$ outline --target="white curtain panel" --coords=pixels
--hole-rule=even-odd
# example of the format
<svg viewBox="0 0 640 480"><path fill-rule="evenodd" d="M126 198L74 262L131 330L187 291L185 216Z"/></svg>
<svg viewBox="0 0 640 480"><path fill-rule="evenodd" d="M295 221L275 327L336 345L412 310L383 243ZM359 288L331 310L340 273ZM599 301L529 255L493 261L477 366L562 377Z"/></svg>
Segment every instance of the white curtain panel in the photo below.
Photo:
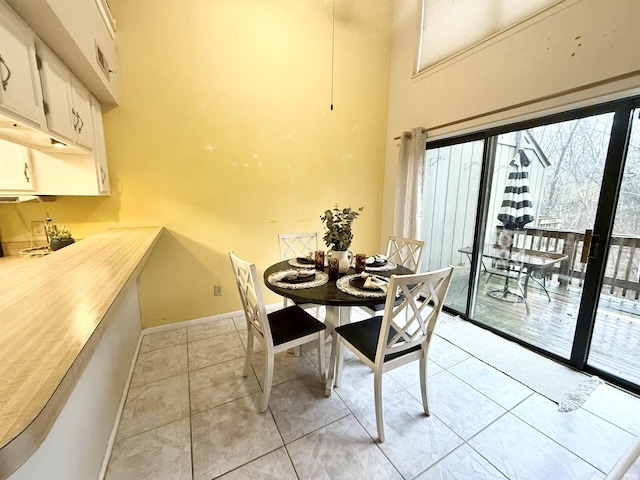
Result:
<svg viewBox="0 0 640 480"><path fill-rule="evenodd" d="M421 229L423 197L423 190L427 135L425 129L418 127L409 132L402 132L398 164L396 194L393 231L394 235L409 238L418 238Z"/></svg>

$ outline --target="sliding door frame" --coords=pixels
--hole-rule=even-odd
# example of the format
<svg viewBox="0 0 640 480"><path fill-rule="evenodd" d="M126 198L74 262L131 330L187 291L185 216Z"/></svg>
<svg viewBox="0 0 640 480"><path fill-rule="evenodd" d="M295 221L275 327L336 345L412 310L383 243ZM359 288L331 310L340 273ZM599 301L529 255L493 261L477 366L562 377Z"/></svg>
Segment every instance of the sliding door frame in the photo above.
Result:
<svg viewBox="0 0 640 480"><path fill-rule="evenodd" d="M476 212L473 246L465 313L444 306L445 311L460 315L466 320L545 356L583 371L594 373L632 391L639 392L640 387L611 374L591 367L586 363L596 318L597 308L610 246L616 207L619 195L628 145L633 110L640 105L640 96L543 116L533 119L480 130L471 134L442 138L432 141L427 140L427 150L480 140L484 142L483 161ZM582 300L579 309L570 358L565 358L524 341L507 333L474 320L475 312L475 302L481 270L481 253L485 236L498 135L533 128L549 124L574 120L607 113L614 113L614 118L594 225L594 233L599 236L599 243L592 244L584 280Z"/></svg>

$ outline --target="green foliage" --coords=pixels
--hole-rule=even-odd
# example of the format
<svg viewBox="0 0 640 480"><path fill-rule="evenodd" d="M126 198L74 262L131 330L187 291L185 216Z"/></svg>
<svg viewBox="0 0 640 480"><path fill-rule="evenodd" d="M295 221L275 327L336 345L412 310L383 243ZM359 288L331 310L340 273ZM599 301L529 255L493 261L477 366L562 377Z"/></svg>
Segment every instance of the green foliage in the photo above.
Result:
<svg viewBox="0 0 640 480"><path fill-rule="evenodd" d="M337 205L331 210L326 210L320 218L325 224L325 232L323 239L328 248L331 248L336 251L346 251L351 244L353 238L352 229L352 224L363 209L361 206L358 210L353 210L349 207L341 209Z"/></svg>
<svg viewBox="0 0 640 480"><path fill-rule="evenodd" d="M72 235L68 228L64 225L60 230L55 224L47 223L45 226L45 231L47 236L50 241L54 239L69 239Z"/></svg>

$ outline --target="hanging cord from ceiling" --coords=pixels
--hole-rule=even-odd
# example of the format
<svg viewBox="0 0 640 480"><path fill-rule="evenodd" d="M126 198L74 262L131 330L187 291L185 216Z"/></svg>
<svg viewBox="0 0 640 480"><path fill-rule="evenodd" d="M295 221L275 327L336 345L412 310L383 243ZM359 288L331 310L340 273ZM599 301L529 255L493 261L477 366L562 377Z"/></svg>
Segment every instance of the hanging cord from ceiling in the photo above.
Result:
<svg viewBox="0 0 640 480"><path fill-rule="evenodd" d="M335 0L332 0L332 30L331 53L331 82L330 105L330 110L333 111L334 81L334 74L335 52Z"/></svg>

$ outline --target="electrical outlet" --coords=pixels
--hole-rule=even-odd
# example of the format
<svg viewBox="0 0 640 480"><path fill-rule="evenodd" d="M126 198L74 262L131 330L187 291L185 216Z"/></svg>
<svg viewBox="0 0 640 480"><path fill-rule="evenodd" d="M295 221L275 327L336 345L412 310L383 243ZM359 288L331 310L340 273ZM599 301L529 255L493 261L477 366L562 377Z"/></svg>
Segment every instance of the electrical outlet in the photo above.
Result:
<svg viewBox="0 0 640 480"><path fill-rule="evenodd" d="M220 285L214 285L214 296L222 296L222 286Z"/></svg>
<svg viewBox="0 0 640 480"><path fill-rule="evenodd" d="M31 232L33 237L35 238L37 237L46 238L45 223L44 221L32 221L31 224Z"/></svg>

